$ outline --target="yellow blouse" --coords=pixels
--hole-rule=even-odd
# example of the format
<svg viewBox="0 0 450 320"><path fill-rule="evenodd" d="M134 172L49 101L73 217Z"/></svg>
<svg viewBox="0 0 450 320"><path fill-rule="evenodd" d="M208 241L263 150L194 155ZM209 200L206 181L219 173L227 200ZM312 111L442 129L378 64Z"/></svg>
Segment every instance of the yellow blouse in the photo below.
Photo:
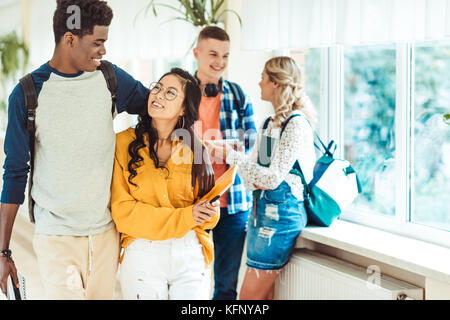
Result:
<svg viewBox="0 0 450 320"><path fill-rule="evenodd" d="M128 182L129 175L128 164L131 158L128 152L129 145L135 138L134 128L130 128L116 135L116 144L113 176L111 188L111 214L118 230L121 234L121 244L124 249L136 238L140 238L157 241L184 237L190 230L194 230L203 248L206 266L212 262L214 256L213 243L210 235L204 230L213 229L216 225L220 216L220 210L208 221L201 225L197 225L193 217L192 210L197 190L192 191L191 182L191 173L193 154L189 147L177 141L172 142L172 155L166 163L167 170L156 168L147 148L140 149L139 154L144 158L140 167L136 169L137 174L132 181L137 187Z"/></svg>

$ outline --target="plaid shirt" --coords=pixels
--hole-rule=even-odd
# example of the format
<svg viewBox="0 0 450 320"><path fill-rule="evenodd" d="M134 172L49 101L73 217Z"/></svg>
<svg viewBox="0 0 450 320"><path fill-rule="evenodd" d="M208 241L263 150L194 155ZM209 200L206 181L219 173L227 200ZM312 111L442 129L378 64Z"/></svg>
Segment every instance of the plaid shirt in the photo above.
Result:
<svg viewBox="0 0 450 320"><path fill-rule="evenodd" d="M220 128L224 139L239 139L242 130L244 134L240 141L244 140L245 149L245 153L248 154L254 146L256 141L257 133L254 116L252 103L249 96L245 94L245 102L244 104L245 114L242 120L243 128L240 128L240 123L238 113L237 97L236 99L231 90L229 82L223 79L221 99L220 124ZM239 212L247 211L252 208L252 194L246 190L240 176L236 175L234 184L230 188L228 192L228 202L227 204L228 214L235 214Z"/></svg>

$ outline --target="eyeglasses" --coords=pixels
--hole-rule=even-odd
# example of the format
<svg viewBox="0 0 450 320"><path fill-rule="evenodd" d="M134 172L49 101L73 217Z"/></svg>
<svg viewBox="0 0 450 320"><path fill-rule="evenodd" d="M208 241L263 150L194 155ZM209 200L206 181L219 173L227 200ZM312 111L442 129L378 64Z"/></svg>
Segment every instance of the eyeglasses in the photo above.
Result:
<svg viewBox="0 0 450 320"><path fill-rule="evenodd" d="M171 101L175 99L179 94L177 90L178 89L172 88L174 87L170 87L166 89L164 93L164 97L167 101ZM153 82L152 84L151 82L149 89L150 89L150 93L155 95L162 91L164 87L161 83L157 82Z"/></svg>

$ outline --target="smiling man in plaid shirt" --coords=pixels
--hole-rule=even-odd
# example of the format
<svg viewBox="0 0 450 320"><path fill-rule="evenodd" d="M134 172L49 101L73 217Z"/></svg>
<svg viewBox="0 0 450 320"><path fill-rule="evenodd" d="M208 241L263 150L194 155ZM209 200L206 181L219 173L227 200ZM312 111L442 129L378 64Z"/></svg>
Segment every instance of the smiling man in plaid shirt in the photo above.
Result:
<svg viewBox="0 0 450 320"><path fill-rule="evenodd" d="M199 111L199 120L195 126L196 133L205 140L220 139L240 139L244 145L247 154L255 144L256 130L252 104L249 97L243 93L242 89L236 84L223 79L222 75L228 63L230 40L226 32L220 28L211 26L203 29L199 35L197 45L194 49L194 55L198 62L198 69L196 77L200 84L203 94ZM245 239L248 216L252 206L252 198L251 193L247 192L240 177L236 175L234 185L220 198L221 206L221 216L218 224L213 230L214 252L214 278L215 286L213 300L235 300L237 295L236 291L238 276ZM220 158L212 158L214 173L217 180L227 169L227 164Z"/></svg>

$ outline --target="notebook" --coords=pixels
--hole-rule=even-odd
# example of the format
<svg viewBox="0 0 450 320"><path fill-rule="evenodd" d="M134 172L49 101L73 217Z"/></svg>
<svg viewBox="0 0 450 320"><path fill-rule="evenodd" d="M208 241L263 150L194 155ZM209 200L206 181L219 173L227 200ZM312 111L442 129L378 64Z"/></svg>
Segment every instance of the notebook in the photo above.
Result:
<svg viewBox="0 0 450 320"><path fill-rule="evenodd" d="M25 279L22 275L18 273L17 275L20 287L16 288L13 283L11 276L8 277L7 284L7 299L10 300L26 300Z"/></svg>
<svg viewBox="0 0 450 320"><path fill-rule="evenodd" d="M208 200L212 203L218 199L233 185L235 178L237 170L237 166L233 165L221 176L215 181L215 184L213 188L204 196L198 201L201 201L206 199Z"/></svg>

